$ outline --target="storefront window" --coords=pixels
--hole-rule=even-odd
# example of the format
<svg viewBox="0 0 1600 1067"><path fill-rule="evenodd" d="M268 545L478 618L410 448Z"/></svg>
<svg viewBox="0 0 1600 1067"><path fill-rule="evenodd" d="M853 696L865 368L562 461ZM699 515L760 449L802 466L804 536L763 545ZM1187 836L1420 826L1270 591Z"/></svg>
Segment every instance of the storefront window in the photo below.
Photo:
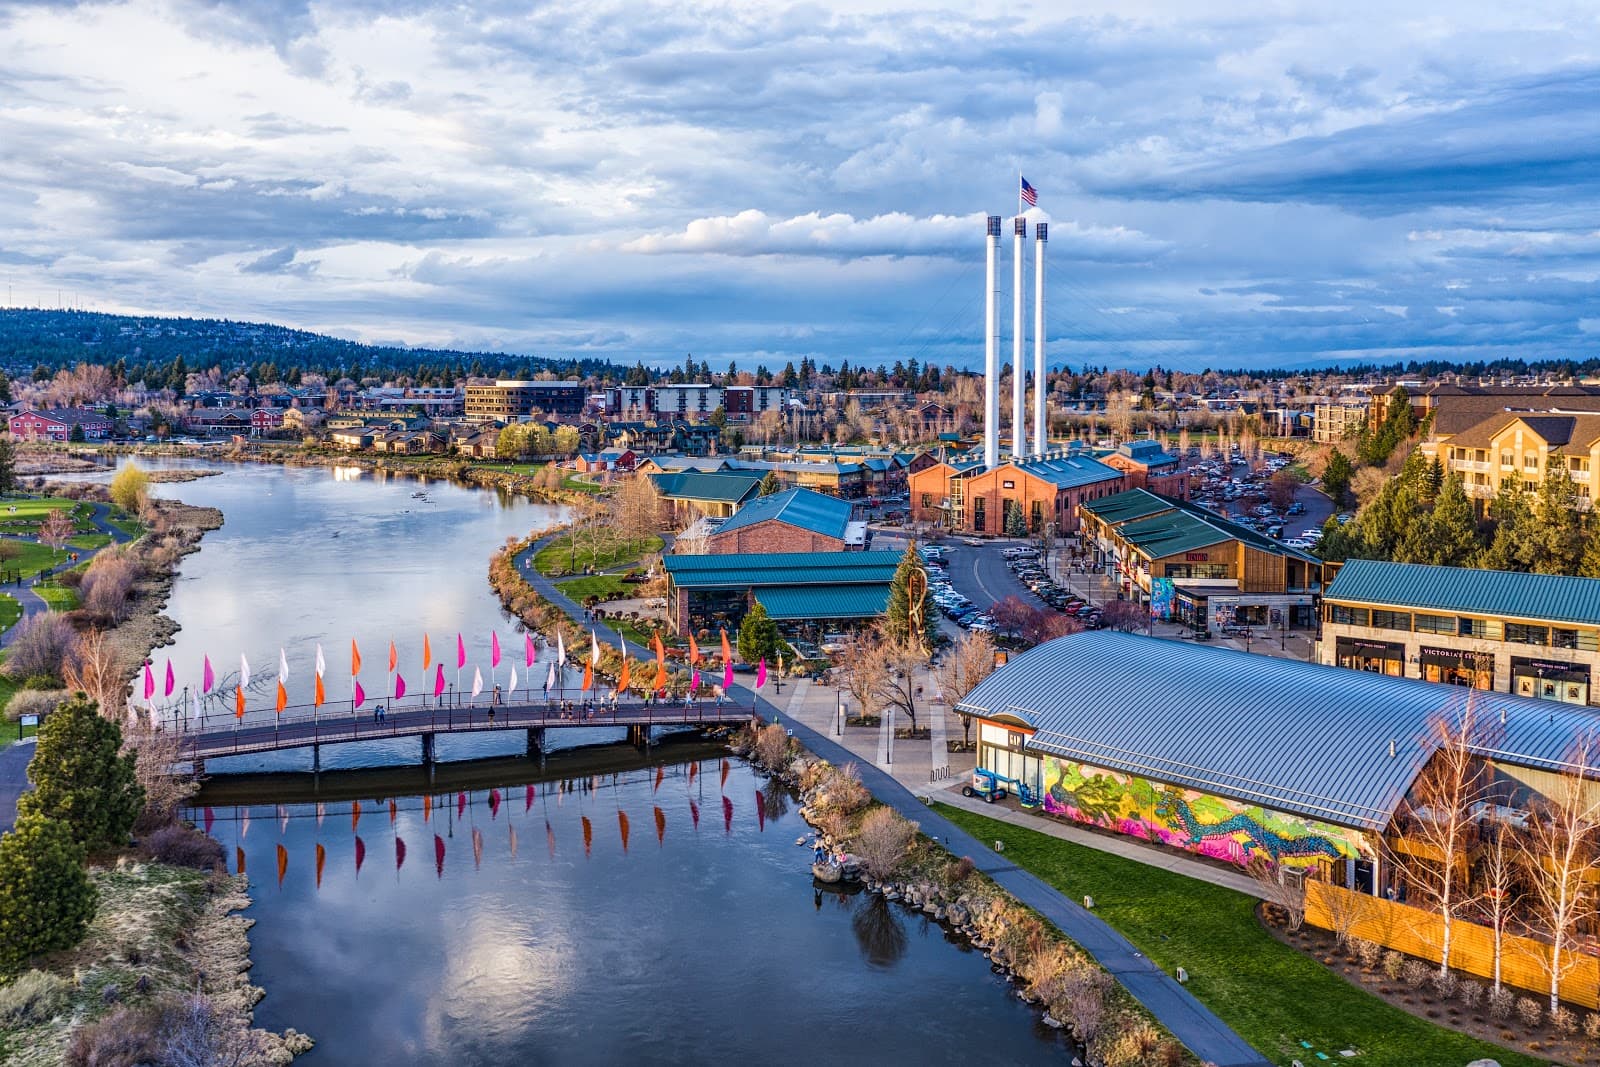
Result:
<svg viewBox="0 0 1600 1067"><path fill-rule="evenodd" d="M973 527L976 532L986 532L986 499L978 496L973 503Z"/></svg>
<svg viewBox="0 0 1600 1067"><path fill-rule="evenodd" d="M1465 651L1424 647L1420 650L1421 672L1425 680L1486 690L1493 689L1494 656L1488 654L1482 654Z"/></svg>
<svg viewBox="0 0 1600 1067"><path fill-rule="evenodd" d="M1471 637L1487 639L1501 639L1501 624L1497 621L1460 617L1458 621L1458 635L1464 637Z"/></svg>
<svg viewBox="0 0 1600 1067"><path fill-rule="evenodd" d="M1336 643L1337 665L1347 668L1395 676L1403 675L1404 646L1398 643L1388 642L1363 641L1349 638L1339 638Z"/></svg>
<svg viewBox="0 0 1600 1067"><path fill-rule="evenodd" d="M1590 690L1590 672L1582 665L1512 657L1512 691L1518 695L1578 704L1587 704Z"/></svg>
<svg viewBox="0 0 1600 1067"><path fill-rule="evenodd" d="M1197 564L1193 563L1177 564L1170 563L1165 565L1166 576L1170 578L1213 579L1227 579L1231 577L1228 564Z"/></svg>
<svg viewBox="0 0 1600 1067"><path fill-rule="evenodd" d="M1600 650L1600 631L1553 628L1551 647L1588 651Z"/></svg>

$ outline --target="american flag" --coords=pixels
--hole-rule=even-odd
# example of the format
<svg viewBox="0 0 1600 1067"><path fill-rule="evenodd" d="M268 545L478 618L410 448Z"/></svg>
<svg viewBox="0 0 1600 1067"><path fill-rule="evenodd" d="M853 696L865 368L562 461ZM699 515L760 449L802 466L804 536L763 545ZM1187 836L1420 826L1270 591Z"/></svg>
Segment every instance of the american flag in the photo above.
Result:
<svg viewBox="0 0 1600 1067"><path fill-rule="evenodd" d="M1026 181L1026 179L1019 176L1020 182L1020 195L1022 200L1029 206L1037 206L1038 196L1037 190Z"/></svg>

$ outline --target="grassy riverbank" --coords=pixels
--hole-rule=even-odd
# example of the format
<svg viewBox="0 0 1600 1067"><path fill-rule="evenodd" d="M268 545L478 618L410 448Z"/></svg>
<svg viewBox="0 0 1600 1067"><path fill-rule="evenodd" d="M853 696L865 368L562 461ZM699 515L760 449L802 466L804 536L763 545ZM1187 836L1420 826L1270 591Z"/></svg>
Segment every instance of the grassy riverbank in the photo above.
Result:
<svg viewBox="0 0 1600 1067"><path fill-rule="evenodd" d="M643 556L661 552L664 546L663 538L657 536L635 541L603 541L592 533L568 532L555 538L534 556L534 568L539 574L547 576L577 572L589 566L598 571L613 569L638 563Z"/></svg>
<svg viewBox="0 0 1600 1067"><path fill-rule="evenodd" d="M84 940L75 948L43 960L39 975L25 977L31 988L45 991L27 1011L12 1011L0 1023L0 1061L15 1067L53 1067L63 1062L75 1031L92 1027L116 1013L119 1048L138 1040L140 1022L155 1020L157 1007L201 991L208 997L221 1024L234 1031L235 1043L252 1047L255 1054L241 1058L240 1064L287 1063L293 1053L308 1050L311 1041L291 1031L281 1036L250 1030L250 1012L264 993L248 982L250 921L236 913L249 904L246 879L188 868L126 859L90 871L100 904Z"/></svg>
<svg viewBox="0 0 1600 1067"><path fill-rule="evenodd" d="M1322 965L1272 937L1256 920L1254 900L1240 893L943 804L934 809L984 841L1004 840L1006 857L1076 900L1092 895L1096 913L1169 973L1182 966L1190 973L1189 990L1245 1039L1276 1062L1310 1061L1318 1050L1337 1060L1341 1050L1354 1049L1365 1067L1415 1067L1420 1064L1465 1064L1477 1058L1493 1058L1504 1067L1533 1067L1544 1062L1443 1029L1406 1013L1343 980Z"/></svg>

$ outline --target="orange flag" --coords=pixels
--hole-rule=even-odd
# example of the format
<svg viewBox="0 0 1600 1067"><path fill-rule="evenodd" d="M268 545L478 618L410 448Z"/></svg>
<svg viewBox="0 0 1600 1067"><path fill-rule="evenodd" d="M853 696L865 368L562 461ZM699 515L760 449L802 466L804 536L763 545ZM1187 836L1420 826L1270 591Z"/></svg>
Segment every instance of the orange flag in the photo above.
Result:
<svg viewBox="0 0 1600 1067"><path fill-rule="evenodd" d="M432 800L431 795L425 794L423 800L423 805L424 819L425 823L429 822L431 816Z"/></svg>
<svg viewBox="0 0 1600 1067"><path fill-rule="evenodd" d="M590 855L592 847L592 825L590 820L586 815L581 818L585 855L587 859Z"/></svg>
<svg viewBox="0 0 1600 1067"><path fill-rule="evenodd" d="M658 663L664 662L664 648L658 631L653 637L653 647Z"/></svg>
<svg viewBox="0 0 1600 1067"><path fill-rule="evenodd" d="M629 820L625 812L618 810L619 829L623 850L626 854L628 847L630 825Z"/></svg>
<svg viewBox="0 0 1600 1067"><path fill-rule="evenodd" d="M397 652L395 644L391 641L389 647L389 653L388 662L390 671L394 671L397 666Z"/></svg>
<svg viewBox="0 0 1600 1067"><path fill-rule="evenodd" d="M654 810L654 818L659 847L664 844L664 833L666 825L666 817L661 807L655 805Z"/></svg>
<svg viewBox="0 0 1600 1067"><path fill-rule="evenodd" d="M319 708L326 702L323 678L321 674L315 675L314 706Z"/></svg>
<svg viewBox="0 0 1600 1067"><path fill-rule="evenodd" d="M362 663L361 657L355 639L351 640L351 671L352 675L360 674Z"/></svg>
<svg viewBox="0 0 1600 1067"><path fill-rule="evenodd" d="M688 637L689 643L689 661L692 665L696 665L700 663L702 658L693 634L691 632Z"/></svg>
<svg viewBox="0 0 1600 1067"><path fill-rule="evenodd" d="M423 658L422 667L423 671L427 671L431 665L431 647L428 635L425 633L423 645Z"/></svg>
<svg viewBox="0 0 1600 1067"><path fill-rule="evenodd" d="M279 715L285 710L287 703L287 697L286 690L281 679L277 683L276 710Z"/></svg>
<svg viewBox="0 0 1600 1067"><path fill-rule="evenodd" d="M326 857L326 852L325 848L321 843L317 843L315 848L316 860L316 865L315 869L316 877L316 887L320 889Z"/></svg>
<svg viewBox="0 0 1600 1067"><path fill-rule="evenodd" d="M592 669L592 664L587 658L584 663L584 673L581 688L582 691L587 691L591 689L593 680Z"/></svg>
<svg viewBox="0 0 1600 1067"><path fill-rule="evenodd" d="M277 870L277 874L278 884L280 889L286 873L288 859L288 854L285 846L280 843L276 846Z"/></svg>
<svg viewBox="0 0 1600 1067"><path fill-rule="evenodd" d="M391 825L395 824L397 813L397 806L396 801L391 797L388 802L389 814Z"/></svg>
<svg viewBox="0 0 1600 1067"><path fill-rule="evenodd" d="M731 653L726 630L720 631L721 635L721 652L724 665L731 664Z"/></svg>
<svg viewBox="0 0 1600 1067"><path fill-rule="evenodd" d="M359 800L352 801L352 810L351 814L352 822L352 831L356 831L361 812L361 805Z"/></svg>
<svg viewBox="0 0 1600 1067"><path fill-rule="evenodd" d="M625 693L629 685L631 674L630 670L631 662L625 658L617 681L617 690L621 693Z"/></svg>
<svg viewBox="0 0 1600 1067"><path fill-rule="evenodd" d="M242 688L236 686L236 717L242 719L245 713L245 700Z"/></svg>
<svg viewBox="0 0 1600 1067"><path fill-rule="evenodd" d="M246 862L245 853L242 847L236 847L236 873L242 875L246 873Z"/></svg>
<svg viewBox="0 0 1600 1067"><path fill-rule="evenodd" d="M657 765L652 792L657 792L664 779L664 765Z"/></svg>

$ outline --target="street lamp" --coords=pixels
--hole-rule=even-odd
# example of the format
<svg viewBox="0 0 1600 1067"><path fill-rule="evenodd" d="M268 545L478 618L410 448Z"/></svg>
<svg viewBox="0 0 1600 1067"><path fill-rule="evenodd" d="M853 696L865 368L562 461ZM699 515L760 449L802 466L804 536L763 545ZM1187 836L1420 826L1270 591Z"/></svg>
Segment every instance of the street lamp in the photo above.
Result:
<svg viewBox="0 0 1600 1067"><path fill-rule="evenodd" d="M845 707L842 696L842 689L837 692L838 699L837 712L837 723L836 736L842 738L844 733L845 717Z"/></svg>

